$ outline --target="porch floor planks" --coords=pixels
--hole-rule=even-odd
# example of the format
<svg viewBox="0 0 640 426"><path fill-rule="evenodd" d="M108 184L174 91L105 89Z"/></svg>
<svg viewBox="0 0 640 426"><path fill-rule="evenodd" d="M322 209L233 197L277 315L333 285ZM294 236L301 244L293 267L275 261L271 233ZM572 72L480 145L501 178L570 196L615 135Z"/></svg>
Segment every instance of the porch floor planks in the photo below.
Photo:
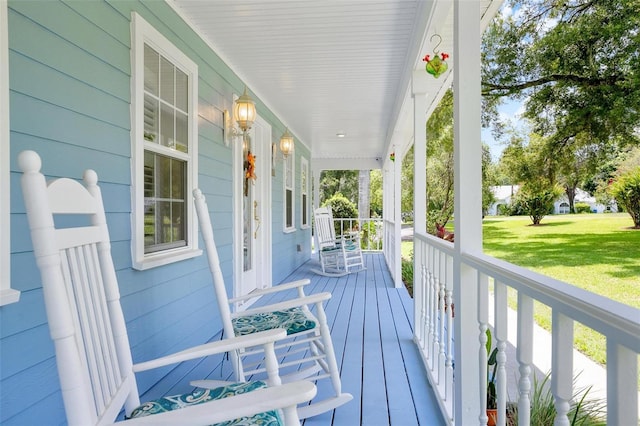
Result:
<svg viewBox="0 0 640 426"><path fill-rule="evenodd" d="M317 275L310 271L318 262L314 259L303 265L284 281L305 277L311 278L311 283L307 287L307 294L328 291L333 295L325 307L342 379L343 391L351 393L355 399L333 411L305 420L304 426L340 426L363 425L377 426L394 425L445 425L430 386L418 351L414 343L411 321L413 309L413 303L405 288L395 289L383 256L377 253L366 253L365 258L366 270L338 278L328 278ZM321 380L318 384L318 398L332 394L329 380Z"/></svg>
<svg viewBox="0 0 640 426"><path fill-rule="evenodd" d="M307 295L328 291L333 295L324 306L332 336L336 357L341 374L343 391L353 394L354 400L332 411L304 420L304 426L367 426L444 425L434 394L428 382L421 358L414 342L411 322L413 303L405 288L395 289L381 253L365 253L366 270L337 278L320 276L310 271L319 264L315 258L307 262L282 281L286 282L309 277L311 283L304 288ZM184 391L184 379L228 379L232 377L230 362L226 360L221 363L218 358L199 361L187 366L180 366L158 382L143 398L172 391ZM273 303L296 296L295 290L262 298L255 306ZM333 394L330 380L319 380L317 399L323 399ZM176 387L178 381L183 383Z"/></svg>

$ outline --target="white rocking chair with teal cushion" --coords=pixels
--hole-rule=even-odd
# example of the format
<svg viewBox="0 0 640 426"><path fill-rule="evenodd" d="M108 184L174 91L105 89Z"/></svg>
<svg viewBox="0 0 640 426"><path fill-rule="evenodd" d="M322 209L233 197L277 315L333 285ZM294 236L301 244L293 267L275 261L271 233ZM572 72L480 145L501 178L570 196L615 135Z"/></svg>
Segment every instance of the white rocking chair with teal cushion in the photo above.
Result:
<svg viewBox="0 0 640 426"><path fill-rule="evenodd" d="M316 249L318 253L321 266L321 270L316 269L312 269L314 272L324 276L337 277L343 276L353 272L358 272L365 269L363 257L361 248L359 232L348 232L336 237L335 226L332 211L330 207L320 207L314 211L314 230L316 245Z"/></svg>
<svg viewBox="0 0 640 426"><path fill-rule="evenodd" d="M313 416L333 409L351 400L353 395L343 392L332 341L324 309L323 303L331 297L331 293L322 293L311 295L305 295L304 288L310 281L306 279L253 291L246 295L233 298L228 297L221 269L208 208L204 195L199 189L194 189L194 196L196 210L206 250L215 291L224 327L224 332L226 337L247 336L264 330L285 329L287 336L276 343L277 355L279 360L282 381L286 382L304 379L309 380L330 379L334 395L298 407L298 413L301 419ZM264 373L262 348L247 350L230 351L234 372L238 381ZM283 291L295 292L295 297L275 304L252 308L239 312L232 312L231 308L234 304ZM191 383L201 387L209 387L207 379ZM315 315L310 311L309 306L315 306Z"/></svg>
<svg viewBox="0 0 640 426"><path fill-rule="evenodd" d="M314 384L304 381L281 385L273 343L287 334L284 330L276 330L202 345L151 361L133 364L118 288L101 194L95 171L87 170L84 175L85 186L73 179L60 178L47 183L42 173L40 157L34 151L23 151L17 160L22 171L22 188L36 262L41 274L46 310L51 336L54 342L59 379L68 425L109 425L119 418L123 409L127 425L247 425L252 424L299 425L296 404L313 399L316 391ZM134 373L256 345L263 345L266 357L267 382L228 383L215 389L197 389L185 395L171 395L141 405ZM60 227L58 223L82 225L75 227Z"/></svg>

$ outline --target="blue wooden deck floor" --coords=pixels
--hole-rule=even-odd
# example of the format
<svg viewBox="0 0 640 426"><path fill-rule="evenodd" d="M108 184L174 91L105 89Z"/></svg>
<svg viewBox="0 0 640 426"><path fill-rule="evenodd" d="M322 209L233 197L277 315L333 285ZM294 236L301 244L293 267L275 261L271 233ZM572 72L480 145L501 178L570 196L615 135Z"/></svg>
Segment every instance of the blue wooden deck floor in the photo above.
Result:
<svg viewBox="0 0 640 426"><path fill-rule="evenodd" d="M305 263L284 281L289 281L308 277L312 280L305 290L308 294L328 291L333 296L325 305L337 359L341 372L343 391L353 394L353 400L337 409L305 420L304 426L354 426L358 425L377 426L445 425L422 364L420 356L412 338L412 301L405 288L395 289L382 254L371 253L365 255L366 270L338 278L323 277L313 273L311 269L318 266L316 259ZM162 380L145 395L144 399L153 398L176 389L172 384L179 375L183 381L188 378L227 378L231 374L229 362L202 361L196 366L185 363L182 372L173 370L163 386ZM319 380L317 397L322 399L331 394L329 380ZM280 299L260 300L256 305L275 302Z"/></svg>

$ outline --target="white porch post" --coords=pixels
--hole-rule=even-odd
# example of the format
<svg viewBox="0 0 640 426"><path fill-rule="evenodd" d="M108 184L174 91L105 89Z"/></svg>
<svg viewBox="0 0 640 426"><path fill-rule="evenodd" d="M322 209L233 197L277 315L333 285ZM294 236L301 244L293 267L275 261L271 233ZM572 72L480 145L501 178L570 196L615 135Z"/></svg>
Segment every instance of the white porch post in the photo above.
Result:
<svg viewBox="0 0 640 426"><path fill-rule="evenodd" d="M402 264L401 255L402 233L401 198L402 190L401 179L402 159L400 155L396 155L396 159L393 163L393 200L394 230L394 244L393 246L394 272L393 272L395 288L399 288L403 286L402 277Z"/></svg>
<svg viewBox="0 0 640 426"><path fill-rule="evenodd" d="M412 92L414 108L414 213L414 232L426 233L426 200L427 196L426 189L426 125L427 101L426 96L428 88L427 75L423 70L419 70L413 72L412 85ZM420 269L414 269L415 272Z"/></svg>
<svg viewBox="0 0 640 426"><path fill-rule="evenodd" d="M454 68L454 108L455 238L454 291L457 316L454 324L455 346L454 350L455 368L455 398L454 416L456 425L467 425L479 422L481 405L479 392L480 386L478 356L480 345L479 327L477 322L478 302L477 271L463 263L461 255L465 253L477 253L482 251L481 172L481 131L480 54L481 32L480 0L455 0L454 5Z"/></svg>
<svg viewBox="0 0 640 426"><path fill-rule="evenodd" d="M312 173L311 171L313 183L313 211L319 207L319 190L320 178L321 170L315 169L317 168L312 168Z"/></svg>

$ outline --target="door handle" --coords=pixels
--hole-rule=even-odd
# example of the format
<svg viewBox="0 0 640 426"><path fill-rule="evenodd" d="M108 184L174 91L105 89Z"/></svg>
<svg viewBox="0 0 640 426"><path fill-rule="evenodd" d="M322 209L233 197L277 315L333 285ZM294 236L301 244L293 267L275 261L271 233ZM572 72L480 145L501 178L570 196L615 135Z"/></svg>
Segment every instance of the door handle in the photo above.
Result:
<svg viewBox="0 0 640 426"><path fill-rule="evenodd" d="M254 232L254 239L257 239L257 233L260 226L260 219L258 213L258 203L255 199L254 202L254 221L256 222L256 226Z"/></svg>

